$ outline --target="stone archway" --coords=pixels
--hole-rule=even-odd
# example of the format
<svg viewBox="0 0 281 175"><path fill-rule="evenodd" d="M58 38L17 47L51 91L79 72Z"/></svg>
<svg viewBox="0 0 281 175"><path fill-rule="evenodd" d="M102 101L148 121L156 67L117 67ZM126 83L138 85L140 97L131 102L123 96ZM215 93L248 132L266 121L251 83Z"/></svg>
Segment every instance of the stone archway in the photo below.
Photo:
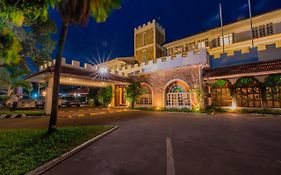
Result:
<svg viewBox="0 0 281 175"><path fill-rule="evenodd" d="M166 108L192 108L192 100L191 102L192 96L190 90L190 86L185 82L182 80L176 79L167 83L164 89L164 103Z"/></svg>

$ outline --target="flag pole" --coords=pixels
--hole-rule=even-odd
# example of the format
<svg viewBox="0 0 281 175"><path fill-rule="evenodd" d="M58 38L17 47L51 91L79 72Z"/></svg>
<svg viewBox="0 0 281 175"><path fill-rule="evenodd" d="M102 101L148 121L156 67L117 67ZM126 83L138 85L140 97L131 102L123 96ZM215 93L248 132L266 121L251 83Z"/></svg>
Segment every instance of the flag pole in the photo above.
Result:
<svg viewBox="0 0 281 175"><path fill-rule="evenodd" d="M220 16L221 29L222 37L222 42L223 54L225 51L225 47L224 36L224 32L223 19L222 8L222 4L221 3L219 4Z"/></svg>
<svg viewBox="0 0 281 175"><path fill-rule="evenodd" d="M250 19L251 34L252 39L251 37L252 41L252 47L254 47L254 40L253 27L252 12L251 4L251 0L248 0L249 13Z"/></svg>

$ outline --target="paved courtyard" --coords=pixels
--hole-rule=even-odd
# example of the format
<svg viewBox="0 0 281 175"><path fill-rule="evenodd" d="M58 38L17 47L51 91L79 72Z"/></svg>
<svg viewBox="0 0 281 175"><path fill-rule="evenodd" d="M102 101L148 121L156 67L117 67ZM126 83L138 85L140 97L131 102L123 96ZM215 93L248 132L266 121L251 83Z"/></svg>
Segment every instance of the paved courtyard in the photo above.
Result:
<svg viewBox="0 0 281 175"><path fill-rule="evenodd" d="M59 126L82 125L119 125L119 129L63 162L46 173L56 175L73 174L124 175L172 175L225 174L242 175L246 174L253 175L262 175L281 174L281 117L230 114L221 114L213 116L196 114L149 112L133 112L131 111L98 115L91 117L85 117L63 118L59 119ZM0 120L0 128L8 128L47 127L48 122L47 118L24 118L22 119Z"/></svg>

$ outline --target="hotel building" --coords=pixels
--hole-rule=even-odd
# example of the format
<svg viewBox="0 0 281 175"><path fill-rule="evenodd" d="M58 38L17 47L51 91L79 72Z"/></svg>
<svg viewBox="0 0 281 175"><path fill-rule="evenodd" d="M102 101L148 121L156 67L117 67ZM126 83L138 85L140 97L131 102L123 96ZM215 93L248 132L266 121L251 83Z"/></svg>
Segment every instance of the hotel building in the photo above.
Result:
<svg viewBox="0 0 281 175"><path fill-rule="evenodd" d="M267 13L252 18L253 28L251 28L250 19L247 19L223 26L223 36L221 27L213 29L169 43L165 43L165 37L166 33L164 28L154 20L134 29L134 56L115 59L97 66L86 64L81 68L79 62L75 61L70 64L63 62L61 84L65 84L91 86L103 86L112 85L114 90L114 96L112 106L121 106L125 105L124 94L125 88L128 83L135 82L141 82L142 86L146 91L137 101L137 106L145 107L170 108L196 108L201 105L205 107L210 106L216 106L230 108L281 108L281 9ZM52 88L53 62L42 66L39 72L29 77L29 81L40 82L48 82L47 94L52 92ZM108 75L101 77L97 76L100 68L108 69ZM51 101L51 95L47 96L47 101ZM49 107L46 106L48 112Z"/></svg>

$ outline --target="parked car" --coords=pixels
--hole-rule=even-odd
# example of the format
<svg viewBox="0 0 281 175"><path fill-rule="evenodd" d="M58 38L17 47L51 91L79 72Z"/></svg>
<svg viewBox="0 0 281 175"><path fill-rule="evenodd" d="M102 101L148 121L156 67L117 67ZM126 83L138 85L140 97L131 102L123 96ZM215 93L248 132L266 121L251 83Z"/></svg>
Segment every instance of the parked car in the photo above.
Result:
<svg viewBox="0 0 281 175"><path fill-rule="evenodd" d="M75 106L80 107L81 105L81 104L80 100L77 99L73 97L64 97L61 99L66 101L63 101L63 105L68 106L66 107Z"/></svg>
<svg viewBox="0 0 281 175"><path fill-rule="evenodd" d="M44 108L45 104L45 98L43 97L39 97L36 101L36 107L39 108ZM58 100L58 107L68 106L68 101L64 99L60 98Z"/></svg>
<svg viewBox="0 0 281 175"><path fill-rule="evenodd" d="M41 96L42 97L39 97L36 101L36 107L39 108L44 108L45 102L45 98Z"/></svg>
<svg viewBox="0 0 281 175"><path fill-rule="evenodd" d="M60 98L58 100L58 107L68 106L68 101L66 99Z"/></svg>
<svg viewBox="0 0 281 175"><path fill-rule="evenodd" d="M36 108L36 101L31 98L28 96L22 96L18 97L13 97L13 98L9 100L10 109L12 110L21 109L29 109Z"/></svg>

